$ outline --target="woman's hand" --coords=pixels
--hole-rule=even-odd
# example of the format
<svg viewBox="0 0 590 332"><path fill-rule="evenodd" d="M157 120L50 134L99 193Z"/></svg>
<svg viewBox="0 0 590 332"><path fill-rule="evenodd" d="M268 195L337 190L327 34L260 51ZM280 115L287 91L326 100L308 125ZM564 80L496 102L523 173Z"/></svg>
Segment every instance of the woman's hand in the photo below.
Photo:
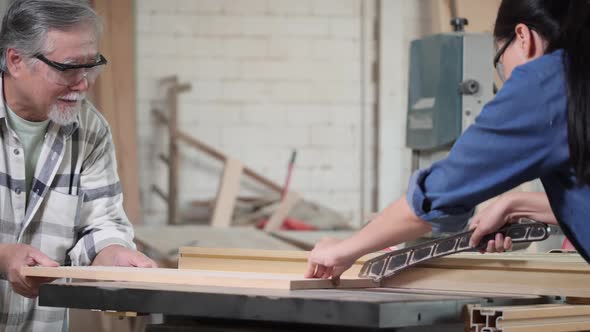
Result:
<svg viewBox="0 0 590 332"><path fill-rule="evenodd" d="M500 197L494 202L473 217L470 225L470 229L475 229L470 241L471 247L476 247L485 235L495 232L507 223L516 222L521 218L529 218L533 220L550 224L557 224L557 221L552 211L547 197L545 193L536 192L532 193L526 192L515 192L506 194ZM491 252L501 252L512 249L512 238L497 234L495 238L487 243L484 251Z"/></svg>
<svg viewBox="0 0 590 332"><path fill-rule="evenodd" d="M308 259L308 266L304 277L311 278L320 278L338 280L340 276L354 264L356 260L366 254L380 250L407 241L412 240L432 230L431 226L416 216L403 196L387 207L370 222L358 232L349 238L342 240L327 238L318 243L311 252Z"/></svg>
<svg viewBox="0 0 590 332"><path fill-rule="evenodd" d="M316 244L314 248L310 253L308 260L308 267L304 276L307 278L317 278L338 280L342 274L352 266L358 257L354 257L350 255L346 255L342 244L344 240L340 240L332 238L325 238Z"/></svg>
<svg viewBox="0 0 590 332"><path fill-rule="evenodd" d="M516 221L520 218L513 219L510 214L510 199L504 196L499 198L494 202L478 213L472 218L469 229L474 231L470 240L470 245L474 248L478 246L483 237L496 231L502 227L507 223L512 221ZM502 252L512 249L512 239L509 237L505 237L501 234L497 234L493 240L489 240L482 252L486 251L490 253L497 252Z"/></svg>

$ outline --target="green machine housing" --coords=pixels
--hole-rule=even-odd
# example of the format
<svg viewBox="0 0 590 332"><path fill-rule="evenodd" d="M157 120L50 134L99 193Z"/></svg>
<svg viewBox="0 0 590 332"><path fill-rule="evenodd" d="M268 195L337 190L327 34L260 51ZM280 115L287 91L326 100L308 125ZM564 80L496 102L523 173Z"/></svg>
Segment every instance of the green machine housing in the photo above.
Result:
<svg viewBox="0 0 590 332"><path fill-rule="evenodd" d="M424 167L437 160L444 158L454 142L475 119L485 104L493 98L494 71L492 61L494 54L493 40L491 34L474 34L459 32L432 35L411 42L408 102L406 132L406 144L413 152L413 169Z"/></svg>

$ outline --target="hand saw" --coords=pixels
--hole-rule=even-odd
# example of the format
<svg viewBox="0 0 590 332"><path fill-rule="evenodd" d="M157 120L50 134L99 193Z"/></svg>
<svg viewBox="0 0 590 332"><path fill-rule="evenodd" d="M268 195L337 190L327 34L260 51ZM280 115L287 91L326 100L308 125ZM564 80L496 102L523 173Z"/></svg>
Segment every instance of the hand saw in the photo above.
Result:
<svg viewBox="0 0 590 332"><path fill-rule="evenodd" d="M513 243L522 243L545 240L549 237L550 233L549 227L545 224L527 219L521 219L522 223L508 224L492 234L487 235L481 240L479 245L475 248L469 247L469 241L474 231L473 230L460 233L447 237L427 242L411 247L390 252L374 258L364 263L358 276L365 278L371 278L378 282L382 279L392 276L409 267L427 260L461 252L485 249L489 240L495 239L496 234L500 233L511 238Z"/></svg>

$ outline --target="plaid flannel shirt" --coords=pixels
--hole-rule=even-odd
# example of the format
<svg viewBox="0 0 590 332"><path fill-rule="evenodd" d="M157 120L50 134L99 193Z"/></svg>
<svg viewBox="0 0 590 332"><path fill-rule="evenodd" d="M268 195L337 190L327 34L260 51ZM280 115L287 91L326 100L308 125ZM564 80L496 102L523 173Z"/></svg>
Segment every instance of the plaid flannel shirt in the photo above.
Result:
<svg viewBox="0 0 590 332"><path fill-rule="evenodd" d="M25 162L23 149L14 130L9 127L3 102L0 106L0 243L26 244L31 245L62 265L89 265L100 250L112 244L117 244L134 249L132 228L124 211L122 193L117 173L115 154L111 133L107 123L90 102L84 100L81 111L76 122L67 126L60 126L52 122L48 126L34 176L28 204L26 204L25 183ZM5 276L0 275L0 331L60 331L66 328L67 310L61 308L39 307L37 299L29 299L14 293Z"/></svg>

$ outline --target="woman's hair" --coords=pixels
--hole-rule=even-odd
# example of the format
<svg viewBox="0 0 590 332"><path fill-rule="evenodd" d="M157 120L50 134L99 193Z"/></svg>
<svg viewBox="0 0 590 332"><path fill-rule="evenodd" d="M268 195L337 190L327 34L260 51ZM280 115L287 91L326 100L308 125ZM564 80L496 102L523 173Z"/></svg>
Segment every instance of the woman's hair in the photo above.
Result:
<svg viewBox="0 0 590 332"><path fill-rule="evenodd" d="M564 49L564 62L566 74L568 97L568 138L571 161L578 179L579 183L590 184L590 3L586 0L503 0L500 6L494 30L495 40L506 40L513 36L517 24L522 23L538 33L547 43L546 53L559 49Z"/></svg>

